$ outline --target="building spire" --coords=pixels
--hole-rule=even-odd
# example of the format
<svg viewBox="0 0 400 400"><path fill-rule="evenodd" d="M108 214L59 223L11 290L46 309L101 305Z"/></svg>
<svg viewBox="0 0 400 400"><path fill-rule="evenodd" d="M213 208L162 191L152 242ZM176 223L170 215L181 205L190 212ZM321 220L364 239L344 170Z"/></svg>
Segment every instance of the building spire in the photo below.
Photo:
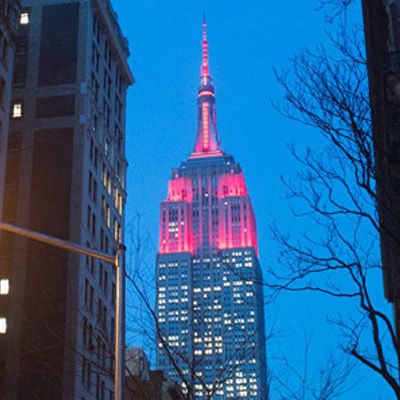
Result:
<svg viewBox="0 0 400 400"><path fill-rule="evenodd" d="M200 74L200 86L198 94L198 123L196 143L194 151L191 156L191 158L198 157L217 156L222 154L216 126L215 93L209 69L209 59L207 33L207 22L204 14L203 21L202 50L202 62Z"/></svg>
<svg viewBox="0 0 400 400"><path fill-rule="evenodd" d="M206 79L209 78L209 72L208 55L208 51L207 30L207 26L206 17L204 13L203 20L203 29L202 50L202 58L201 75L202 79Z"/></svg>

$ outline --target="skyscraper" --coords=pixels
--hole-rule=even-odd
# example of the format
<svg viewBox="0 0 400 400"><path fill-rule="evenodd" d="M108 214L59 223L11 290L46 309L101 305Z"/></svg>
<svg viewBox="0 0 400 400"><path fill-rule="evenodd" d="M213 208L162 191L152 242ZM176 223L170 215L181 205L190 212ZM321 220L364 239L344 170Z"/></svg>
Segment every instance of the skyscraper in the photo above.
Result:
<svg viewBox="0 0 400 400"><path fill-rule="evenodd" d="M377 186L377 207L379 214L381 249L385 296L393 305L396 334L400 339L400 247L398 239L400 232L400 209L399 205L400 191L400 123L399 114L400 94L398 89L400 62L400 0L381 0L377 1L363 0L362 3L369 83L369 95L374 149L375 167Z"/></svg>
<svg viewBox="0 0 400 400"><path fill-rule="evenodd" d="M20 0L9 0L0 3L0 218L2 209L3 197L3 189L5 170L5 164L7 149L9 125L10 107L12 80L14 56L16 45L16 37L19 24L20 4Z"/></svg>
<svg viewBox="0 0 400 400"><path fill-rule="evenodd" d="M23 0L14 71L11 120L5 183L4 221L97 249L112 255L116 245L123 237L126 162L125 153L125 119L126 89L134 81L127 60L129 53L127 42L120 29L117 18L109 0ZM25 399L111 399L113 395L113 354L115 335L115 274L113 266L4 233L1 240L0 257L0 273L9 283L9 296L0 296L0 307L4 312L7 329L0 334L0 397L8 400Z"/></svg>
<svg viewBox="0 0 400 400"><path fill-rule="evenodd" d="M201 81L198 93L198 110L197 135L194 150L186 161L173 171L169 182L167 199L161 203L159 250L157 261L157 335L158 344L157 359L158 368L167 371L168 379L180 382L192 399L214 399L243 398L255 400L267 398L264 314L261 282L262 278L258 257L256 222L240 164L222 150L216 126L215 92L209 69L206 21L203 26Z"/></svg>

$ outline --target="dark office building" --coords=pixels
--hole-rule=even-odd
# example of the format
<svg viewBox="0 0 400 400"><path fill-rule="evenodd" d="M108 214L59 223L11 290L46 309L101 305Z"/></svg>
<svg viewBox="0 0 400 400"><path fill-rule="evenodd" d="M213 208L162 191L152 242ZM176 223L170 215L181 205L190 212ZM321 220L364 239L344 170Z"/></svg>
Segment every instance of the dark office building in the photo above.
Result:
<svg viewBox="0 0 400 400"><path fill-rule="evenodd" d="M117 17L108 0L23 0L14 70L10 132L6 167L4 213L4 221L97 249L112 255L117 243L123 241L126 160L125 155L125 111L127 87L134 82L127 61L129 54L128 45L119 28ZM112 266L8 234L2 234L0 253L1 274L8 282L8 304L5 308L5 331L0 336L0 397L8 400L45 399L113 399L113 353L115 337L115 274Z"/></svg>
<svg viewBox="0 0 400 400"><path fill-rule="evenodd" d="M371 112L375 153L379 215L381 231L381 248L386 299L393 303L397 333L398 337L400 333L400 205L400 198L400 0L362 0L368 65Z"/></svg>
<svg viewBox="0 0 400 400"><path fill-rule="evenodd" d="M16 37L19 24L20 2L19 0L0 1L0 217L1 215L3 196L3 189L8 136L12 79L13 66L16 43Z"/></svg>

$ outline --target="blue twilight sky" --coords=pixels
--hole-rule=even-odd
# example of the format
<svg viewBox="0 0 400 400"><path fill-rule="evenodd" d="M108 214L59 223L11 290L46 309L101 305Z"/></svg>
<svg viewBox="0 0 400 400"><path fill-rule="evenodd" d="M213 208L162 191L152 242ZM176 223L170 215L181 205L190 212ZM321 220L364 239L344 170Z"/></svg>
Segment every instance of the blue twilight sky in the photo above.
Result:
<svg viewBox="0 0 400 400"><path fill-rule="evenodd" d="M127 243L134 233L138 214L142 235L149 235L156 245L158 240L159 202L165 198L170 171L188 156L194 144L196 129L196 92L198 87L201 55L201 27L203 12L207 13L211 73L216 87L217 124L224 150L233 155L242 166L257 218L261 265L280 269L275 258L278 246L271 239L270 226L274 221L287 232L296 222L291 215L280 177L293 175L298 166L289 153L287 144L318 144L318 133L283 118L270 106L270 100L281 96L282 92L274 77L272 67L287 67L291 56L306 46L312 47L324 40L324 31L327 27L323 12L317 10L318 0L294 0L278 1L252 0L248 1L230 0L113 0L122 28L130 43L132 69L137 83L129 91L127 115L127 156L129 161L127 219ZM275 374L280 374L282 370L279 356L283 353L296 368L302 369L304 335L313 336L309 369L314 371L325 362L329 350L334 350L338 340L326 319L330 312L340 312L347 302L339 303L310 294L292 294L282 296L266 309L267 325L275 320L280 334L267 343L269 364ZM380 380L360 367L351 382L358 383L353 391L341 398L345 400L389 400L393 398ZM147 268L153 269L156 253L150 248L147 254ZM141 344L140 340L131 335L128 339L131 344ZM382 283L378 274L376 284L379 293Z"/></svg>

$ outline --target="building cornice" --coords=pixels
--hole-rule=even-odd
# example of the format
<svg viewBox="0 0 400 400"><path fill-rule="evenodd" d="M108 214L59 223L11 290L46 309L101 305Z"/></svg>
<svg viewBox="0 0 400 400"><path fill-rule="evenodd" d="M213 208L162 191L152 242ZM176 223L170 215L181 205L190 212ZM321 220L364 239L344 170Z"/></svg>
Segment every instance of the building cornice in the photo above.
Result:
<svg viewBox="0 0 400 400"><path fill-rule="evenodd" d="M131 85L135 83L134 77L127 60L129 56L129 48L127 39L123 35L118 22L116 13L115 13L109 0L94 0L94 6L102 20L105 26L109 33L109 37L111 38L111 43L119 59L120 63L123 68L124 74L128 84Z"/></svg>

